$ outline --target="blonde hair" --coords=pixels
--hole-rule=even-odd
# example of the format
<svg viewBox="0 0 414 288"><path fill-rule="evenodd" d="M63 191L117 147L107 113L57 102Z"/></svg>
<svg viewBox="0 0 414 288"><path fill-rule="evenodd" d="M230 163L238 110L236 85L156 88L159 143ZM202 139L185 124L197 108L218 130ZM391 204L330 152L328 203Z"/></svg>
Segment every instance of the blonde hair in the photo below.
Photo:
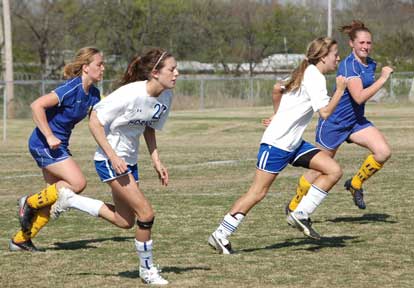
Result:
<svg viewBox="0 0 414 288"><path fill-rule="evenodd" d="M297 90L300 86L303 79L304 73L307 67L311 64L315 65L322 59L320 58L326 57L329 53L331 47L337 44L336 40L328 37L321 37L315 39L311 42L308 45L305 59L301 62L299 66L293 71L290 78L285 85L286 89L286 92L293 91Z"/></svg>
<svg viewBox="0 0 414 288"><path fill-rule="evenodd" d="M366 27L364 23L358 20L353 20L350 24L342 26L339 29L339 31L349 36L350 40L354 41L356 37L356 34L361 31L367 32L371 34L370 30Z"/></svg>
<svg viewBox="0 0 414 288"><path fill-rule="evenodd" d="M82 73L82 69L83 65L87 65L91 63L93 60L93 56L102 52L98 49L94 47L82 47L77 53L74 59L69 63L65 65L63 75L65 79L73 78L81 75Z"/></svg>

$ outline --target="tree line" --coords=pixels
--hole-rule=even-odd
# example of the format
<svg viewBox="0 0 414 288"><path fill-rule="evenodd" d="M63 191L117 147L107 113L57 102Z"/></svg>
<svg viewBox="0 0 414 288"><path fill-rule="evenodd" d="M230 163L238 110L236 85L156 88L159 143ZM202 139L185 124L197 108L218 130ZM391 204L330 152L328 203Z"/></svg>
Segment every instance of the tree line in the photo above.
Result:
<svg viewBox="0 0 414 288"><path fill-rule="evenodd" d="M62 67L79 47L92 45L104 50L107 63L106 77L113 77L120 73L133 55L141 52L149 47L163 47L175 55L178 60L197 61L218 64L223 68L224 73L238 73L237 64L249 63L250 74L254 74L255 64L260 62L263 58L276 53L303 53L308 42L314 38L327 35L327 8L322 6L281 5L277 0L260 1L246 0L35 0L20 0L11 2L15 72L43 79L56 79L61 77ZM363 0L365 1L350 1L349 7L334 11L333 24L333 37L339 41L342 57L349 53L348 40L336 28L355 19L361 20L373 31L374 47L373 56L379 64L396 65L398 71L414 70L413 54L414 48L414 1ZM236 64L236 70L229 70L229 63Z"/></svg>

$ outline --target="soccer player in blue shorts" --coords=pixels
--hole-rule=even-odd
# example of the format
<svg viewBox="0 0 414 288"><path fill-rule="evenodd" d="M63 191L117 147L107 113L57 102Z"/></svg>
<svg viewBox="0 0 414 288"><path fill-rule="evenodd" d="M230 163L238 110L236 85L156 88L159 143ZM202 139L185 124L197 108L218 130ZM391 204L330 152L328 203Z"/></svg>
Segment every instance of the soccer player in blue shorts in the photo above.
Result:
<svg viewBox="0 0 414 288"><path fill-rule="evenodd" d="M337 90L331 99L327 94L326 81L324 74L335 70L339 60L337 42L330 38L317 38L310 43L306 53L306 57L293 72L283 90L279 84L275 85L272 97L275 113L262 138L257 158L255 177L250 189L235 202L229 212L208 239L208 244L222 254L232 254L232 249L228 237L235 232L247 213L266 196L271 185L282 170L289 164L302 167L314 169L322 173L316 180L306 199L301 202L301 206L292 215L292 223L308 237L319 239L319 234L310 226L309 217L326 197L329 190L342 176L342 171L336 161L311 144L302 139L303 132L311 120L313 114L317 111L323 118L327 118L334 110L340 99L346 86L346 79L341 76L337 77Z"/></svg>
<svg viewBox="0 0 414 288"><path fill-rule="evenodd" d="M87 116L94 105L100 101L100 91L93 85L102 79L104 68L103 55L98 49L91 47L86 47L79 50L73 61L64 67L64 77L68 80L51 92L40 97L31 104L33 119L37 127L34 130L29 139L29 150L32 156L42 171L47 187L38 193L20 198L19 203L19 217L21 228L9 242L9 250L14 251L38 251L31 239L49 222L51 205L55 203L61 192L67 188L77 193L81 192L86 186L86 180L77 163L73 160L68 146L70 137L75 125Z"/></svg>
<svg viewBox="0 0 414 288"><path fill-rule="evenodd" d="M369 57L372 47L372 36L370 31L362 22L354 20L351 24L341 27L340 31L348 35L350 39L349 41L352 51L339 65L337 74L347 78L347 88L337 107L332 115L326 119L319 119L316 131L316 141L319 147L334 157L340 145L346 141L358 145L367 149L371 152L363 162L356 174L350 179L345 181L345 188L351 193L355 205L362 210L366 208L362 186L365 181L382 168L384 164L391 156L391 150L384 136L364 115L365 103L381 89L394 70L389 66L383 67L379 78L375 80L376 61ZM319 175L319 171L309 170L299 179L296 194L286 208L287 212L294 211L311 185Z"/></svg>

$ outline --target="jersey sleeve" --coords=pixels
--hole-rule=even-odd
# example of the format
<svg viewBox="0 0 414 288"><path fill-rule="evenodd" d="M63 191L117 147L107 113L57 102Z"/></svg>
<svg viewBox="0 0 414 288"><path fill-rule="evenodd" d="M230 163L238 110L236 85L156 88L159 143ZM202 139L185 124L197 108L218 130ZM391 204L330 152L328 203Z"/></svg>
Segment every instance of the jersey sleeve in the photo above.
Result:
<svg viewBox="0 0 414 288"><path fill-rule="evenodd" d="M73 96L76 95L80 85L82 85L82 83L80 83L76 85L69 85L70 82L66 82L52 91L53 92L57 95L59 103L58 104L59 107L65 104L65 103L69 103L73 100Z"/></svg>
<svg viewBox="0 0 414 288"><path fill-rule="evenodd" d="M304 76L303 83L305 89L310 99L311 104L313 111L317 112L321 108L327 106L330 100L327 90L326 85L326 80L324 76L320 72L315 70L316 66L315 69L307 69Z"/></svg>
<svg viewBox="0 0 414 288"><path fill-rule="evenodd" d="M348 58L341 62L338 68L337 74L338 76L342 76L348 79L356 78L360 78L361 76L361 68L356 59Z"/></svg>
<svg viewBox="0 0 414 288"><path fill-rule="evenodd" d="M119 88L96 104L92 109L97 112L97 117L101 124L104 126L110 123L119 116L124 114L126 110L128 105L128 101L125 101L128 95L119 95Z"/></svg>
<svg viewBox="0 0 414 288"><path fill-rule="evenodd" d="M160 109L162 109L158 112L160 113L159 120L151 126L156 130L162 130L167 119L169 115L169 113L171 109L172 99L173 95L171 90L167 90L161 95L160 96L161 98L159 99L161 104L159 108Z"/></svg>

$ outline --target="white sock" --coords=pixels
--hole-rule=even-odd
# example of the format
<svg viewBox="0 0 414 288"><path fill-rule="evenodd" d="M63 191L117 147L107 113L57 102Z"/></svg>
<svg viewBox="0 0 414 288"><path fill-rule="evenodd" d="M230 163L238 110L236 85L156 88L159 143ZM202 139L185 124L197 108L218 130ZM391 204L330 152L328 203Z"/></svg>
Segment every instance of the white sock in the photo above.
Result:
<svg viewBox="0 0 414 288"><path fill-rule="evenodd" d="M73 195L75 196L68 198L69 206L70 208L74 208L81 211L85 212L93 216L98 217L100 208L104 205L104 202L92 198L86 197L76 194Z"/></svg>
<svg viewBox="0 0 414 288"><path fill-rule="evenodd" d="M149 240L145 242L141 242L135 239L135 245L138 256L140 260L140 265L142 268L149 269L153 266L152 247L153 240Z"/></svg>
<svg viewBox="0 0 414 288"><path fill-rule="evenodd" d="M307 218L308 218L323 201L328 195L328 193L326 192L314 185L312 185L307 194L303 197L301 201L295 210L294 213L299 216L300 219Z"/></svg>
<svg viewBox="0 0 414 288"><path fill-rule="evenodd" d="M241 214L242 213L237 213L233 216L229 213L225 215L225 216L221 223L218 227L214 233L216 236L222 239L227 239L230 235L236 231L238 227L241 223L244 218L245 215Z"/></svg>

